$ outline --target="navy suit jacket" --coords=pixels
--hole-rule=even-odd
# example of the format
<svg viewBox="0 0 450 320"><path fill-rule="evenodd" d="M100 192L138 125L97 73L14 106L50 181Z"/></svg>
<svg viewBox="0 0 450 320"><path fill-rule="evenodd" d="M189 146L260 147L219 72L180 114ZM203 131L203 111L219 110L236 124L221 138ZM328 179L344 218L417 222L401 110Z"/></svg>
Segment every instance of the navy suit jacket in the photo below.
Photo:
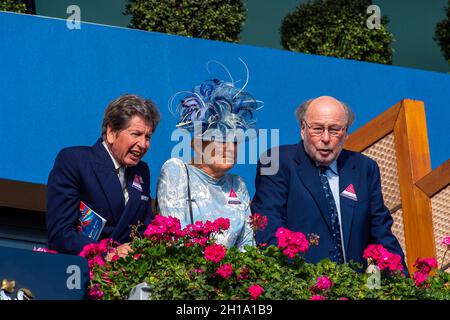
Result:
<svg viewBox="0 0 450 320"><path fill-rule="evenodd" d="M55 161L54 166L49 175L47 187L47 207L46 220L48 235L48 247L61 253L78 254L86 244L96 242L77 231L80 214L80 201L82 201L93 210L107 220L99 239L111 238L121 243L129 241L130 225L137 224L138 221L147 225L153 218L150 194L150 174L147 164L141 160L136 166L126 168L127 186L129 194L129 199L126 206L121 186L111 157L99 139L93 147L74 147L66 148L60 151ZM142 192L132 185L136 175L142 178Z"/></svg>
<svg viewBox="0 0 450 320"><path fill-rule="evenodd" d="M316 263L323 259L331 257L332 243L329 211L316 165L305 152L302 142L295 145L279 146L279 171L274 175L260 175L261 163L258 163L256 181L256 191L252 204L252 212L267 216L268 224L265 230L257 232L256 237L257 243L264 243L277 245L276 230L280 227L284 227L294 231L301 232L306 235L314 233L320 236L319 245L310 247L304 257L307 262ZM339 175L339 195L352 183L358 200L355 201L340 195L340 205L344 243L347 261L352 260L366 265L366 261L362 257L364 249L370 244L381 244L391 252L401 255L403 263L406 269L403 252L398 241L391 231L393 221L390 213L384 204L382 195L379 168L375 161L359 153L343 150L337 160L337 164Z"/></svg>

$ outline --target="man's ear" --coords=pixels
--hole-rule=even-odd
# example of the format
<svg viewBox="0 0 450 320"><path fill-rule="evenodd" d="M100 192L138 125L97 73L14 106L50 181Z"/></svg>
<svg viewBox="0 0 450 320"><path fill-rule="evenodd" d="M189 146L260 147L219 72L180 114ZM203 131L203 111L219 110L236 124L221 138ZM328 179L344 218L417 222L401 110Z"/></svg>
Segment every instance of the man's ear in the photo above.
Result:
<svg viewBox="0 0 450 320"><path fill-rule="evenodd" d="M304 129L304 125L302 122L300 129L301 137L302 141L304 141L304 133L305 127Z"/></svg>
<svg viewBox="0 0 450 320"><path fill-rule="evenodd" d="M106 139L108 144L113 144L116 138L116 132L114 132L110 126L111 125L107 125Z"/></svg>

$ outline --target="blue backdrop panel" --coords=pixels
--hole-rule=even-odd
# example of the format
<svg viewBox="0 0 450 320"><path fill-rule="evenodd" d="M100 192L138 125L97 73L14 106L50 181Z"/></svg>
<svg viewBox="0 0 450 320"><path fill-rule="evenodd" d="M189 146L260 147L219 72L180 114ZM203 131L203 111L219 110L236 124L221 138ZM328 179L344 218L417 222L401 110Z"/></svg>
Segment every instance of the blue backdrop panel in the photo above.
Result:
<svg viewBox="0 0 450 320"><path fill-rule="evenodd" d="M206 69L207 61L216 60L226 65L238 86L245 84L246 72L238 57L242 58L248 66L251 75L246 89L266 105L258 113L258 127L265 129L280 129L280 144L296 143L300 136L293 110L304 100L321 95L332 95L348 103L356 113L357 119L351 132L404 98L416 99L425 101L432 165L433 169L449 158L450 75L432 72L247 46L83 23L80 30L69 30L64 20L1 12L0 17L0 150L0 178L40 183L45 183L57 153L63 147L77 145L92 145L99 136L103 112L109 102L123 93L135 93L153 99L162 111L162 121L155 133L150 150L144 159L149 163L152 173L152 195L161 166L170 156L172 148L178 142L169 140L176 121L168 110L168 99L176 92L189 89L206 79L217 77L228 80L228 74L217 64L210 64L210 74ZM255 164L247 164L235 166L233 171L243 176L252 195L254 191Z"/></svg>

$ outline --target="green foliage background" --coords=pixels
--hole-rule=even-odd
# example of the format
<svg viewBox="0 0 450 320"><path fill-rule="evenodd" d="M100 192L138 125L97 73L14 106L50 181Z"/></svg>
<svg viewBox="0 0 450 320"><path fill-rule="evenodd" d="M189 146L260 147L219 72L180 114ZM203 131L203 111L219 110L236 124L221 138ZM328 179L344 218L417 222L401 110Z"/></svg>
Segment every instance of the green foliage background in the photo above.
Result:
<svg viewBox="0 0 450 320"><path fill-rule="evenodd" d="M283 19L281 29L281 43L284 49L301 52L365 61L391 64L393 51L391 44L394 36L387 30L388 18L382 16L380 29L369 29L366 25L367 19L371 16L365 12L371 3L367 0L316 0L306 4L300 4L295 11L289 14Z"/></svg>
<svg viewBox="0 0 450 320"><path fill-rule="evenodd" d="M247 15L246 10L241 0L129 0L125 14L131 14L132 18L130 27L144 30L216 40L235 42L239 41L239 35Z"/></svg>
<svg viewBox="0 0 450 320"><path fill-rule="evenodd" d="M439 22L436 26L436 39L441 48L442 54L443 52L444 57L448 62L450 65L450 0L447 8L446 13L447 18Z"/></svg>
<svg viewBox="0 0 450 320"><path fill-rule="evenodd" d="M6 11L22 13L26 12L26 5L22 3L19 2L21 1L13 0L0 0L0 10L2 11Z"/></svg>

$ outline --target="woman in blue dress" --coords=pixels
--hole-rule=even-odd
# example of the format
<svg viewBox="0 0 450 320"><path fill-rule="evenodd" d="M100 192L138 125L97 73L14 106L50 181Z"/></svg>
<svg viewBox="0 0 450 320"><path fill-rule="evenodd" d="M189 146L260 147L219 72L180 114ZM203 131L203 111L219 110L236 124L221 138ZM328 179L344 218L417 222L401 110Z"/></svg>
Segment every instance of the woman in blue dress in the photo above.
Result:
<svg viewBox="0 0 450 320"><path fill-rule="evenodd" d="M253 231L249 223L250 213L250 198L244 181L239 175L227 173L235 164L237 160L237 146L244 136L249 136L249 130L256 132L254 115L259 103L244 89L237 88L231 83L215 79L206 81L195 87L188 97L181 100L177 107L178 121L177 128L188 130L193 138L191 142L195 155L187 165L181 159L172 158L165 162L161 170L157 186L157 199L161 215L177 217L183 227L197 221L213 221L220 217L230 219L230 228L222 234L217 235L216 242L228 247L235 246L242 251L246 245L253 245Z"/></svg>

